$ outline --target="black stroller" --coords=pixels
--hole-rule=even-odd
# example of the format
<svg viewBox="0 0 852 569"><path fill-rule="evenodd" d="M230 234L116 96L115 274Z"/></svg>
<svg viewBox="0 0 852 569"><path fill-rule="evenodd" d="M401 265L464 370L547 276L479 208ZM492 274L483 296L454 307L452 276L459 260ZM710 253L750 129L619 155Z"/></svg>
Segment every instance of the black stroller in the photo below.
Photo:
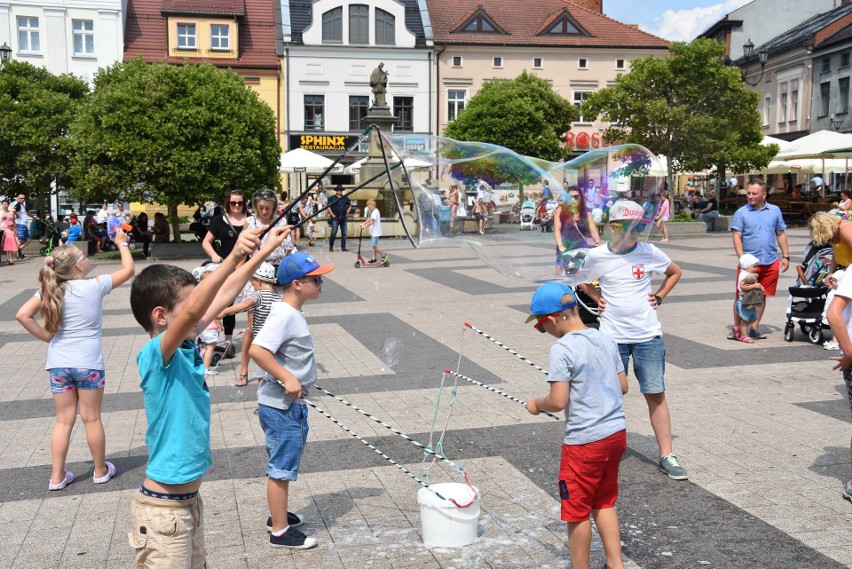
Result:
<svg viewBox="0 0 852 569"><path fill-rule="evenodd" d="M39 252L41 256L49 256L52 252L59 242L59 233L52 217L47 215L42 222L42 231L40 241L43 245L40 249Z"/></svg>
<svg viewBox="0 0 852 569"><path fill-rule="evenodd" d="M787 321L784 331L784 340L791 343L795 336L795 326L799 326L800 330L812 344L821 344L824 338L823 331L830 328L823 321L823 314L829 290L824 281L830 269L833 253L830 246L818 246L812 245L806 254L803 264L806 283L797 278L796 286L788 287L790 295L787 306Z"/></svg>

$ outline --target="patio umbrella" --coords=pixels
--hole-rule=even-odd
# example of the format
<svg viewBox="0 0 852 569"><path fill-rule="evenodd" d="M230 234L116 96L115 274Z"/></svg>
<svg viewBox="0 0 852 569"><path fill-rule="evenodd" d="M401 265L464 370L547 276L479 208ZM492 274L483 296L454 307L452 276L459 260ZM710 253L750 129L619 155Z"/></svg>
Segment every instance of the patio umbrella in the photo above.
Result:
<svg viewBox="0 0 852 569"><path fill-rule="evenodd" d="M315 174L324 172L326 168L332 164L333 160L307 150L301 148L297 148L286 153L281 156L280 165L280 171L286 173L300 173ZM343 168L338 163L332 171L338 172Z"/></svg>
<svg viewBox="0 0 852 569"><path fill-rule="evenodd" d="M823 130L808 135L789 143L789 145L776 155L775 160L804 159L821 159L846 157L846 155L836 155L832 150L852 148L852 134L846 134Z"/></svg>
<svg viewBox="0 0 852 569"><path fill-rule="evenodd" d="M432 167L432 164L426 161L414 158L407 158L403 161L406 170L411 170L428 169ZM366 157L351 164L343 169L343 172L347 174L358 174L362 165L366 162L367 158ZM396 154L389 157L389 163L392 164L397 163L399 160Z"/></svg>

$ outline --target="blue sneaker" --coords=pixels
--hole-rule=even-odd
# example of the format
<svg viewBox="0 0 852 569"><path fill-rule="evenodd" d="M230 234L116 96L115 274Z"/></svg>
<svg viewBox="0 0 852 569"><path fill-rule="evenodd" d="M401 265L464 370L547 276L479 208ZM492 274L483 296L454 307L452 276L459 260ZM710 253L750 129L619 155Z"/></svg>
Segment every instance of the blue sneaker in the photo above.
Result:
<svg viewBox="0 0 852 569"><path fill-rule="evenodd" d="M675 480L687 480L688 478L687 472L685 468L681 466L676 455L672 453L667 456L659 459L659 466L660 470L665 473L671 478Z"/></svg>

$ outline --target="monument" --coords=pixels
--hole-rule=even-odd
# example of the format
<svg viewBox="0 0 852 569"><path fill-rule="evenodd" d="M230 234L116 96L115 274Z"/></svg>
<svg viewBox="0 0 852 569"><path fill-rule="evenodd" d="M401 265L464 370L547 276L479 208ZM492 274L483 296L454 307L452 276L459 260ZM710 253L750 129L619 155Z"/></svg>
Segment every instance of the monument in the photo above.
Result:
<svg viewBox="0 0 852 569"><path fill-rule="evenodd" d="M389 73L384 68L384 63L379 63L370 76L370 85L373 96L372 104L369 108L367 116L362 119L362 129L371 124L375 124L386 135L391 134L393 126L400 120L392 114L386 98ZM376 130L371 130L369 136L368 156L359 171L359 184L386 170L381 147L381 138ZM390 189L388 178L379 178L371 185L373 189ZM403 184L402 168L392 171L395 187L399 187ZM385 154L390 164L394 163L393 153L389 145L385 145ZM381 194L375 199L382 199ZM364 199L359 196L357 199Z"/></svg>

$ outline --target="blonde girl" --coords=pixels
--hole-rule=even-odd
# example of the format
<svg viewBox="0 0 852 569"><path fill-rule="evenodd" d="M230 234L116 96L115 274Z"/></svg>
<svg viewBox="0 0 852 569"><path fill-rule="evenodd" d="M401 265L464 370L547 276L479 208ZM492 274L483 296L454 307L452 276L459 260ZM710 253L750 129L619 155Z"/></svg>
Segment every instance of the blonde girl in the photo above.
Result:
<svg viewBox="0 0 852 569"><path fill-rule="evenodd" d="M670 217L671 205L670 196L668 192L663 192L663 197L656 219L656 225L658 229L660 229L663 235L662 242L668 242L669 238L667 224Z"/></svg>
<svg viewBox="0 0 852 569"><path fill-rule="evenodd" d="M135 269L124 231L118 228L115 240L121 254L121 267L118 271L93 278L85 278L92 268L85 253L73 245L65 245L54 250L51 256L45 257L45 264L39 272L40 290L21 307L15 317L27 331L38 339L49 343L46 366L56 409L56 420L51 439L52 471L49 486L50 491L63 489L76 478L65 466L72 431L76 421L78 403L94 465L93 484L107 483L116 473L115 465L105 460L105 436L101 418L101 405L105 380L105 368L101 345L102 299L114 288L126 282L134 275ZM40 312L42 323L38 323L35 318Z"/></svg>

